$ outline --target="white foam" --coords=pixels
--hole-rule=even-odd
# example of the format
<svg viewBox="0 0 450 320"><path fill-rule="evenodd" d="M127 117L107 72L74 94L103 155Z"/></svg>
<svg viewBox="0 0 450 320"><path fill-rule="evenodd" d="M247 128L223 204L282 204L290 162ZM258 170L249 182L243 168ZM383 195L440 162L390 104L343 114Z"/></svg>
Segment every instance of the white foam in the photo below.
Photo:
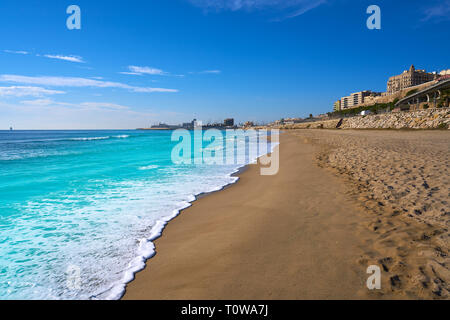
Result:
<svg viewBox="0 0 450 320"><path fill-rule="evenodd" d="M233 171L224 177L227 182L220 184L211 186L205 191L190 196L189 201L180 203L179 208L173 211L171 215L159 219L152 228L149 237L146 239L141 239L137 250L138 256L129 263L128 267L124 272L122 279L108 290L105 300L119 300L125 293L126 287L128 283L134 280L136 273L144 269L146 261L151 258L156 254L156 249L153 242L160 237L167 223L179 215L181 211L191 206L192 202L196 200L198 195L202 193L209 193L219 191L229 185L236 183L239 179L239 177L232 176L240 171L239 170L247 165L247 164L235 167ZM269 152L273 152L274 148L280 143L271 143ZM261 154L250 160L250 163L255 163L259 157L263 156L265 154Z"/></svg>
<svg viewBox="0 0 450 320"><path fill-rule="evenodd" d="M219 166L174 166L160 167L162 179L145 180L145 173L142 179L133 178L123 181L99 179L89 181L83 190L62 196L50 194L44 199L37 201L31 200L20 208L23 216L17 230L10 230L12 235L28 234L33 246L44 252L51 252L51 260L44 254L32 256L39 268L34 275L30 274L26 281L33 280L38 284L33 293L16 286L15 297L22 298L57 299L120 299L124 293L127 284L134 279L135 273L143 269L146 261L155 255L154 240L160 237L167 223L178 215L194 201L199 194L217 191L237 181L238 177L232 175L245 165ZM76 265L82 268L82 291L68 291L60 282L64 275L65 263ZM36 227L35 218L38 213L42 223ZM18 252L15 256L23 255L28 256L27 252ZM12 236L12 241L21 241L16 236ZM76 225L77 233L71 231ZM59 252L56 257L52 252ZM54 231L49 229L58 226ZM92 233L94 227L96 232Z"/></svg>
<svg viewBox="0 0 450 320"><path fill-rule="evenodd" d="M83 137L75 138L71 138L68 140L77 141L84 141L101 140L105 140L111 138L108 136L104 137Z"/></svg>
<svg viewBox="0 0 450 320"><path fill-rule="evenodd" d="M121 281L113 286L106 297L106 300L117 300L121 298L125 292L126 285L134 279L136 273L144 269L146 261L156 254L155 246L152 242L161 236L164 229L168 222L180 214L181 211L191 206L191 202L186 202L181 205L179 209L173 211L171 215L160 219L157 221L152 229L148 239L141 239L137 250L138 256L129 263L127 270L125 270ZM193 196L190 200L194 201L197 197Z"/></svg>
<svg viewBox="0 0 450 320"><path fill-rule="evenodd" d="M147 165L149 166L145 166L139 167L139 170L150 170L155 169L159 167L158 165Z"/></svg>

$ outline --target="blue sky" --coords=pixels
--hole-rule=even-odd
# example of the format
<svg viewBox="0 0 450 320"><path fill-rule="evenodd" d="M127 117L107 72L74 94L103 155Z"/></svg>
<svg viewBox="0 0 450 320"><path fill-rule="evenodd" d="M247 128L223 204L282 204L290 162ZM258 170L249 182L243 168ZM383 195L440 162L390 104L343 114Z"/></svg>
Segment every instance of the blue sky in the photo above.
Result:
<svg viewBox="0 0 450 320"><path fill-rule="evenodd" d="M177 123L197 118L207 122L233 117L238 121L270 121L285 117L303 117L330 111L335 100L341 96L362 90L385 91L388 77L398 73L412 65L434 72L449 68L450 0L429 1L407 0L390 1L336 0L132 0L125 1L1 0L0 8L0 129L53 129L136 128L160 122ZM82 30L68 30L66 26L66 7L76 3L81 9ZM381 30L368 30L366 8L373 3L381 7Z"/></svg>

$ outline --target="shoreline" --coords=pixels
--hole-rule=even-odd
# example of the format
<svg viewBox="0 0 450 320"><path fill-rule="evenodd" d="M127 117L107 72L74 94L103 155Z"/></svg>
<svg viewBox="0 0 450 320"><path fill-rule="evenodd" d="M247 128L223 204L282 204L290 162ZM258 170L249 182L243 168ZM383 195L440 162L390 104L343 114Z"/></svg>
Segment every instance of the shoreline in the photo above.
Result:
<svg viewBox="0 0 450 320"><path fill-rule="evenodd" d="M154 242L162 237L163 233L169 222L175 219L185 210L192 206L197 201L207 196L224 190L234 185L239 181L241 173L245 172L252 163L251 161L250 163L241 165L232 172L227 175L231 178L235 178L233 181L221 186L217 187L217 189L192 195L193 199L188 201L185 205L173 211L172 214L157 221L150 231L150 236L139 241L138 252L143 253L136 256L130 261L129 268L123 271L123 276L120 282L112 284L110 289L93 296L90 298L95 298L104 294L107 293L106 300L121 300L126 293L126 289L129 284L135 280L136 274L144 270L148 261L154 257L157 253ZM257 163L260 157L266 156L264 155L259 155L253 162ZM272 150L265 155L270 155L273 151L273 146ZM137 265L136 260L140 260Z"/></svg>
<svg viewBox="0 0 450 320"><path fill-rule="evenodd" d="M235 173L240 178L234 183L229 184L220 190L200 195L192 202L190 206L184 209L165 226L164 233L153 242L157 248L156 255L146 261L146 267L135 274L135 279L128 283L124 294L121 299L230 299L245 299L249 298L260 299L259 290L253 291L252 295L244 296L240 295L239 291L231 290L230 294L219 294L211 296L210 292L203 292L191 286L185 288L186 292L179 294L172 288L164 288L164 293L159 286L171 281L172 276L186 275L188 269L190 276L192 271L191 266L184 268L173 267L175 265L189 263L191 254L184 253L180 258L179 249L172 247L179 241L173 242L173 236L179 232L188 237L190 242L202 241L197 239L204 232L208 233L207 228L192 228L186 224L190 221L196 224L213 224L221 230L219 221L204 221L206 211L200 210L203 215L196 218L192 216L199 211L198 207L206 205L211 209L211 203L215 208L217 204L216 200L220 199L219 203L228 197L227 193L241 193L244 185L252 184L255 176L259 176L258 165L251 164L241 167L240 171ZM365 280L362 275L361 270L357 270L352 266L347 265L348 268L339 267L347 281L343 288L351 286L353 290L347 290L345 294L333 293L326 293L322 288L312 295L307 294L307 298L335 298L344 297L354 299L362 296L359 289L363 286ZM303 296L282 294L278 297L266 292L264 299L282 298L287 299L304 298ZM222 283L216 290L220 291L224 290L230 282L230 274L226 274ZM347 240L343 239L344 233L340 233L340 239L352 248L353 256L352 260L357 259L356 248ZM281 134L280 146L287 139L292 141L293 137L287 134ZM326 287L330 281L335 282L332 278L321 279L314 277ZM200 282L204 281L204 277L201 272L193 272ZM325 255L321 255L321 259L327 260L327 264L334 263L334 259L328 259ZM161 268L159 259L166 258L169 253L170 258L162 263L165 267ZM268 257L267 267L273 262L272 253ZM162 269L171 265L170 276ZM155 279L164 279L161 284L155 285ZM309 271L315 273L313 270L318 267L308 265ZM344 207L350 205L346 200L342 199ZM192 246L188 246L195 252L194 256L199 252ZM202 242L202 246L208 246L209 241ZM214 217L220 220L229 218L225 217ZM339 277L333 277L336 281L340 282ZM335 289L343 286L334 284ZM164 274L163 278L159 275L160 271ZM159 272L157 276L155 272L156 268ZM164 248L167 245L173 249ZM321 237L327 236L323 232ZM273 249L279 246L272 245ZM252 221L257 217L251 217ZM315 170L321 171L320 167ZM171 283L176 287L178 284ZM277 269L281 267L278 263ZM217 273L213 268L212 272ZM220 260L220 256L215 257ZM199 269L204 270L204 266ZM282 273L280 269L277 273ZM338 218L334 215L333 219ZM207 259L205 263L211 260Z"/></svg>
<svg viewBox="0 0 450 320"><path fill-rule="evenodd" d="M421 163L423 156L415 148L428 148L429 153L439 164L449 147L446 137L435 131L426 133L399 132L393 136L390 132L373 131L300 130L280 133L280 172L274 176L259 176L259 165L249 165L240 173L238 181L217 192L208 193L200 197L167 225L163 234L155 242L157 253L127 286L123 299L225 300L299 299L447 299L449 276L445 268L448 246L441 228L399 214L369 195L351 177L365 172L376 172L375 182L379 180L388 182L390 177L378 169L379 165L372 157L381 154L383 165L389 167L399 151L405 154L403 161L412 166ZM382 290L367 290L367 269L371 264L382 267ZM329 160L332 165L336 160L351 167L349 172L325 165ZM407 185L415 177L402 173L402 162L397 169ZM445 170L445 160L440 167L431 162L424 170ZM444 183L439 177L428 182L432 187ZM351 161L364 162L362 173ZM375 194L376 198L390 196L385 192ZM404 184L392 181L395 190ZM401 199L405 205L413 200Z"/></svg>

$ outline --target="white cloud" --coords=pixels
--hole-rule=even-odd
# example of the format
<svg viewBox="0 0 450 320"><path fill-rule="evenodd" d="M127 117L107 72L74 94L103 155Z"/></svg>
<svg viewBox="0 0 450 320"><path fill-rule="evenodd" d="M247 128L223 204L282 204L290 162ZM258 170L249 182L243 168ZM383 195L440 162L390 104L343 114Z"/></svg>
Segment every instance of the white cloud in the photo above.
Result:
<svg viewBox="0 0 450 320"><path fill-rule="evenodd" d="M7 53L19 54L26 55L30 53L26 51L20 51L6 50L2 50Z"/></svg>
<svg viewBox="0 0 450 320"><path fill-rule="evenodd" d="M117 110L125 110L130 109L129 107L120 105L119 104L100 102L84 102L86 103L81 103L80 106L88 108L99 108Z"/></svg>
<svg viewBox="0 0 450 320"><path fill-rule="evenodd" d="M145 87L135 87L132 89L136 92L146 93L150 93L159 92L164 93L178 92L178 90L174 89L159 88Z"/></svg>
<svg viewBox="0 0 450 320"><path fill-rule="evenodd" d="M195 72L189 72L189 74L219 74L223 71L219 70L203 70L205 71Z"/></svg>
<svg viewBox="0 0 450 320"><path fill-rule="evenodd" d="M52 59L56 59L66 61L80 63L85 63L85 62L82 57L75 55L70 55L50 54L46 54L44 55L36 54L36 56L41 56ZM3 50L3 52L15 54L19 54L26 55L31 54L27 51L21 51L7 50Z"/></svg>
<svg viewBox="0 0 450 320"><path fill-rule="evenodd" d="M149 67L130 66L129 65L129 70L132 72L144 74L155 75L163 75L167 73L162 70L158 69Z"/></svg>
<svg viewBox="0 0 450 320"><path fill-rule="evenodd" d="M51 99L37 99L35 100L28 100L20 101L21 104L36 106L46 106L51 105L56 103Z"/></svg>
<svg viewBox="0 0 450 320"><path fill-rule="evenodd" d="M199 73L208 74L219 74L222 72L219 70L206 70Z"/></svg>
<svg viewBox="0 0 450 320"><path fill-rule="evenodd" d="M422 21L436 20L434 21L438 22L448 20L450 19L450 0L446 0L441 3L437 3L431 6L424 10L424 16L422 19Z"/></svg>
<svg viewBox="0 0 450 320"><path fill-rule="evenodd" d="M128 66L128 72L120 72L121 74L134 75L145 75L143 74L152 75L167 75L168 73L163 71L163 70L155 68L144 66L134 66L130 65L132 66Z"/></svg>
<svg viewBox="0 0 450 320"><path fill-rule="evenodd" d="M75 103L61 102L55 101L51 99L37 99L35 100L28 100L20 101L21 104L31 106L62 106L79 108L88 109L99 109L120 110L129 110L130 107L117 104L105 102L91 102Z"/></svg>
<svg viewBox="0 0 450 320"><path fill-rule="evenodd" d="M161 119L155 118L161 115L151 112L148 107L142 108L139 110L134 110L128 107L119 105L113 103L85 102L77 104L73 103L59 102L47 99L42 99L38 100L22 101L22 103L12 104L3 103L0 99L0 108L7 111L7 116L0 117L0 128L9 128L12 124L15 128L28 129L105 129L109 128L120 129L129 129L148 126L150 123L154 123Z"/></svg>
<svg viewBox="0 0 450 320"><path fill-rule="evenodd" d="M150 67L142 66L144 67L136 66L128 66L129 71L119 72L119 74L130 75L136 75L140 76L145 75L152 75L167 76L183 78L185 75L181 74L171 74L160 69Z"/></svg>
<svg viewBox="0 0 450 320"><path fill-rule="evenodd" d="M130 72L119 72L120 74L129 75L140 75L138 76L142 75L142 73Z"/></svg>
<svg viewBox="0 0 450 320"><path fill-rule="evenodd" d="M20 97L27 96L40 97L46 95L62 94L66 93L64 91L50 90L41 87L23 86L12 86L8 87L0 87L0 96L9 96Z"/></svg>
<svg viewBox="0 0 450 320"><path fill-rule="evenodd" d="M248 11L263 10L267 10L290 11L283 19L290 18L301 15L314 8L328 1L326 0L187 0L196 6L211 10L221 11L225 10L232 11L244 10Z"/></svg>
<svg viewBox="0 0 450 320"><path fill-rule="evenodd" d="M302 15L307 12L327 2L327 0L315 0L311 1L304 1L303 5L298 8L294 11L280 18L274 19L274 21L278 21L293 18Z"/></svg>
<svg viewBox="0 0 450 320"><path fill-rule="evenodd" d="M8 82L26 84L41 85L61 87L86 87L109 88L119 88L137 92L151 93L156 92L179 92L175 89L158 88L140 87L132 86L117 82L104 81L85 78L73 77L63 77L41 76L34 77L17 75L0 75L0 82Z"/></svg>
<svg viewBox="0 0 450 320"><path fill-rule="evenodd" d="M44 57L61 60L72 62L81 63L85 63L83 60L83 58L79 56L70 55L70 56L59 55L55 55L46 54Z"/></svg>

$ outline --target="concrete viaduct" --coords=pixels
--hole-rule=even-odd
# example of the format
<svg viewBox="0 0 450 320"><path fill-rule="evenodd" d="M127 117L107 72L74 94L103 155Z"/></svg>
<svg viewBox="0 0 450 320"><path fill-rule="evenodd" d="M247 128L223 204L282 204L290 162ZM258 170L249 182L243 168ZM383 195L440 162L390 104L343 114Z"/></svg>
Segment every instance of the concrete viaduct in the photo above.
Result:
<svg viewBox="0 0 450 320"><path fill-rule="evenodd" d="M437 101L441 96L442 90L450 88L450 79L444 79L433 85L422 90L412 94L398 101L395 105L397 107L408 105L409 108L414 107L415 109L419 109L419 105L425 102L429 103L431 108L436 108Z"/></svg>

